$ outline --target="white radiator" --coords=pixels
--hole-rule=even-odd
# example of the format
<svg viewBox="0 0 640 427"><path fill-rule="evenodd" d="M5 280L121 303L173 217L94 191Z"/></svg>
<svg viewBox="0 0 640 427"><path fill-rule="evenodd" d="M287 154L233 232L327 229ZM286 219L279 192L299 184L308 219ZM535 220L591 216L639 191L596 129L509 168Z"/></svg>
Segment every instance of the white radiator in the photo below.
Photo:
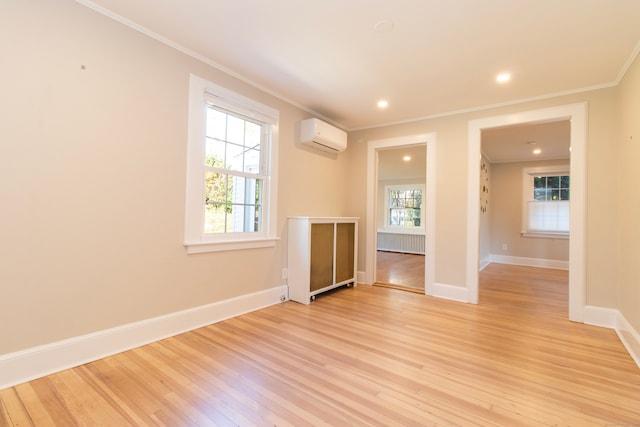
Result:
<svg viewBox="0 0 640 427"><path fill-rule="evenodd" d="M425 236L417 234L406 234L382 232L377 232L377 249L384 251L418 254L425 255Z"/></svg>

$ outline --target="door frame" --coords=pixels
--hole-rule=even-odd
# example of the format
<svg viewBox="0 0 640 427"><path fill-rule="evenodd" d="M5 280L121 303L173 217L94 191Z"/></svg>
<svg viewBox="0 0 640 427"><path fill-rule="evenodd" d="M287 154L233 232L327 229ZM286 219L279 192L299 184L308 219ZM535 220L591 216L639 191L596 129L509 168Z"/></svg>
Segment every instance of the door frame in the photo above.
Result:
<svg viewBox="0 0 640 427"><path fill-rule="evenodd" d="M540 123L561 120L569 120L571 129L570 142L571 151L570 160L571 182L569 262L569 319L578 322L584 322L584 309L586 302L586 159L587 133L587 103L585 102L498 116L468 121L468 190L467 213L467 287L469 303L478 304L479 252L480 182L481 130L511 125Z"/></svg>
<svg viewBox="0 0 640 427"><path fill-rule="evenodd" d="M378 163L379 159L378 151L388 149L416 145L426 145L426 162L425 213L425 291L426 295L432 295L435 278L435 252L436 172L436 144L437 138L436 133L429 133L368 141L367 150L367 191L366 195L367 205L365 269L365 284L374 284L376 276L377 224Z"/></svg>

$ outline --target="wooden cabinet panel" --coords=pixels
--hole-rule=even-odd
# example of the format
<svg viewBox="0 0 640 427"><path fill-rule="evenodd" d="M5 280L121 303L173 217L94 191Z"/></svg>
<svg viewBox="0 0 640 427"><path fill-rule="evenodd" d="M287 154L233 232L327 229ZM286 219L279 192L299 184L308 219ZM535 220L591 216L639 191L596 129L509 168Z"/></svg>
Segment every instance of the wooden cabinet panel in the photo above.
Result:
<svg viewBox="0 0 640 427"><path fill-rule="evenodd" d="M290 217L288 225L288 276L289 296L291 300L307 304L319 293L347 284L356 285L357 238L357 218L328 217Z"/></svg>
<svg viewBox="0 0 640 427"><path fill-rule="evenodd" d="M310 259L310 290L315 291L333 284L334 248L334 224L328 223L311 224Z"/></svg>
<svg viewBox="0 0 640 427"><path fill-rule="evenodd" d="M355 223L336 223L336 282L341 282L347 280L355 276L354 266L355 248Z"/></svg>

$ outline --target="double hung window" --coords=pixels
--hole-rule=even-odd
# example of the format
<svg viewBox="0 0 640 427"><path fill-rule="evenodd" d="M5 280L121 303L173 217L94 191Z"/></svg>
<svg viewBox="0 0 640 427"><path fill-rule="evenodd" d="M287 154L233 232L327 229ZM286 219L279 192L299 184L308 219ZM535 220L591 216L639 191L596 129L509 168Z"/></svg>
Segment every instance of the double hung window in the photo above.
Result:
<svg viewBox="0 0 640 427"><path fill-rule="evenodd" d="M386 198L385 203L385 229L400 229L424 229L423 214L423 201L424 185L393 185L385 187Z"/></svg>
<svg viewBox="0 0 640 427"><path fill-rule="evenodd" d="M207 112L204 168L205 192L204 233L244 233L261 232L263 225L263 192L264 184L268 177L265 172L264 150L268 136L268 126L256 121L217 107L212 103L207 103Z"/></svg>
<svg viewBox="0 0 640 427"><path fill-rule="evenodd" d="M275 245L275 220L276 160L278 112L270 108L192 75L190 84L189 133L187 160L187 191L185 233L185 244L190 252L204 252L270 246Z"/></svg>
<svg viewBox="0 0 640 427"><path fill-rule="evenodd" d="M526 236L557 237L568 237L569 233L570 193L570 176L567 165L562 167L525 168L523 172L523 211L522 234Z"/></svg>

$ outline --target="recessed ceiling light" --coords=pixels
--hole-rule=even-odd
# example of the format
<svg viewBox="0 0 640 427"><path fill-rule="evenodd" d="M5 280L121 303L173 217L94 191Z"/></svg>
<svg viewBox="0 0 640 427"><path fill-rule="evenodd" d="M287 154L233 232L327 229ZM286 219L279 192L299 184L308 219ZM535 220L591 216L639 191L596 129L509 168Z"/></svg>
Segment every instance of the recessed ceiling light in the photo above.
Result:
<svg viewBox="0 0 640 427"><path fill-rule="evenodd" d="M386 100L379 100L377 103L378 108L379 108L383 109L388 107L388 101Z"/></svg>
<svg viewBox="0 0 640 427"><path fill-rule="evenodd" d="M499 83L504 83L508 82L511 78L511 75L508 73L502 73L497 75L496 80Z"/></svg>
<svg viewBox="0 0 640 427"><path fill-rule="evenodd" d="M411 156L407 155L406 154L403 158L404 161L407 162L411 160Z"/></svg>
<svg viewBox="0 0 640 427"><path fill-rule="evenodd" d="M541 149L537 148L533 150L533 154L536 155L537 155L541 154Z"/></svg>

